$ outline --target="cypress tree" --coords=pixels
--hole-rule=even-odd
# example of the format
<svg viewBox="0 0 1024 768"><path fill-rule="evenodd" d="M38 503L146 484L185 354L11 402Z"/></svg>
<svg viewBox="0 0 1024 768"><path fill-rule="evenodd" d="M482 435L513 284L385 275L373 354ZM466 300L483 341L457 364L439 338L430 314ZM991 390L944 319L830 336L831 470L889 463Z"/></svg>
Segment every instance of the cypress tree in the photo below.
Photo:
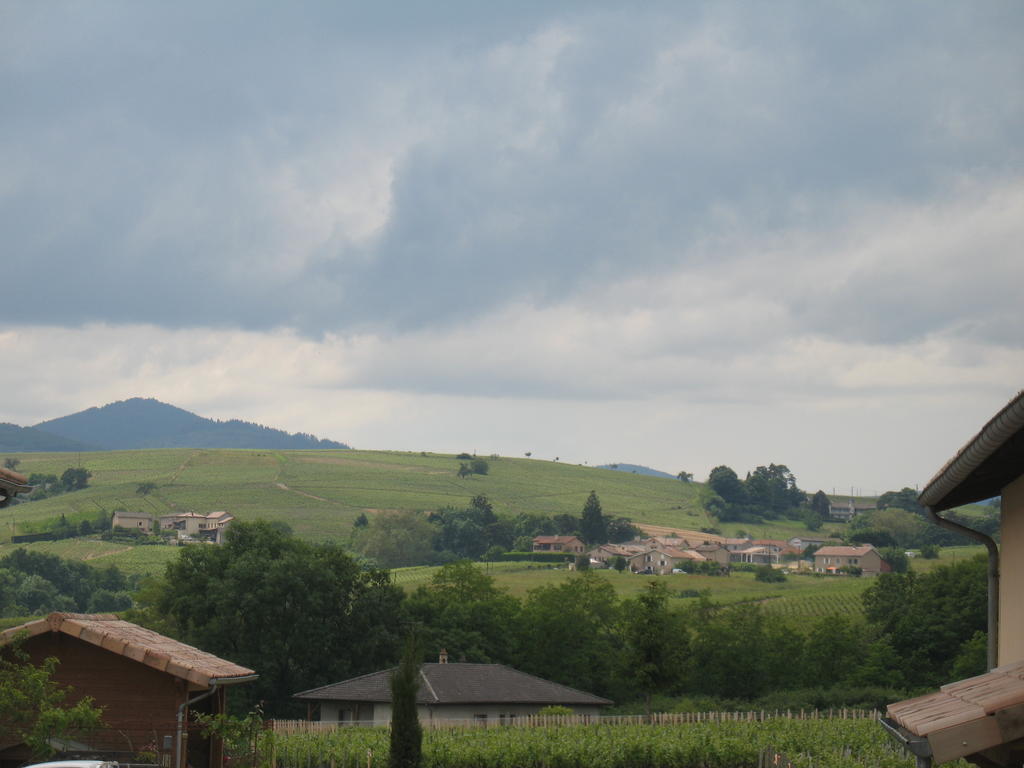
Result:
<svg viewBox="0 0 1024 768"><path fill-rule="evenodd" d="M418 645L414 636L409 636L399 665L392 674L390 682L392 703L392 711L390 739L389 768L420 768L422 761L422 728L418 719L416 699L420 683L420 666Z"/></svg>

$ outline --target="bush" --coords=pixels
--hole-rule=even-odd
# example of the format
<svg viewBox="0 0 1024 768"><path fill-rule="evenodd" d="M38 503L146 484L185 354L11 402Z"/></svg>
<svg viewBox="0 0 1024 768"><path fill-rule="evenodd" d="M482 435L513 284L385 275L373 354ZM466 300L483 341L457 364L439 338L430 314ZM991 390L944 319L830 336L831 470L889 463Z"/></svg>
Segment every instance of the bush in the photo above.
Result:
<svg viewBox="0 0 1024 768"><path fill-rule="evenodd" d="M762 565L757 567L755 574L755 580L767 583L777 583L787 581L786 576L780 571L773 568L769 565Z"/></svg>

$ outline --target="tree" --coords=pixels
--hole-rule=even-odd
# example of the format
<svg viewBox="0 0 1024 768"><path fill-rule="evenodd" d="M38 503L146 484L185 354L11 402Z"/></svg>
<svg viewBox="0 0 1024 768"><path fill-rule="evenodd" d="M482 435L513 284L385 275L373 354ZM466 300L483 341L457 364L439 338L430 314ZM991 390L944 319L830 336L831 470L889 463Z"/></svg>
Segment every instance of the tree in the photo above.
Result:
<svg viewBox="0 0 1024 768"><path fill-rule="evenodd" d="M411 636L407 638L400 664L391 675L390 682L392 710L390 737L389 768L419 768L422 763L422 727L419 721L417 711L417 696L420 685L420 655L415 638Z"/></svg>
<svg viewBox="0 0 1024 768"><path fill-rule="evenodd" d="M459 470L457 470L457 474L460 479L464 478L473 474L472 470L468 464L464 462L460 462Z"/></svg>
<svg viewBox="0 0 1024 768"><path fill-rule="evenodd" d="M823 521L829 519L830 515L830 501L828 497L820 488L813 496L810 503L810 507Z"/></svg>
<svg viewBox="0 0 1024 768"><path fill-rule="evenodd" d="M622 675L634 685L643 696L646 716L650 717L652 694L671 691L682 679L687 644L686 636L678 616L672 614L668 606L668 591L664 582L651 581L644 592L637 598L625 601L623 608L623 624L624 646L622 656Z"/></svg>
<svg viewBox="0 0 1024 768"><path fill-rule="evenodd" d="M612 566L616 571L620 572L624 571L628 564L624 556L619 555L614 558L612 562Z"/></svg>
<svg viewBox="0 0 1024 768"><path fill-rule="evenodd" d="M616 689L614 677L616 660L621 643L620 602L611 583L605 578L591 571L577 572L561 583L546 585L530 591L523 605L516 627L518 634L518 667L525 671L553 681L602 695L612 694Z"/></svg>
<svg viewBox="0 0 1024 768"><path fill-rule="evenodd" d="M592 489L583 507L580 525L581 536L587 544L593 546L608 542L607 522L602 512L602 507L596 494Z"/></svg>
<svg viewBox="0 0 1024 768"><path fill-rule="evenodd" d="M147 481L139 484L136 490L136 494L144 496L149 494L156 490L157 486L155 482Z"/></svg>
<svg viewBox="0 0 1024 768"><path fill-rule="evenodd" d="M21 461L17 458L13 457L7 457L4 461L4 468L11 470L16 470Z"/></svg>
<svg viewBox="0 0 1024 768"><path fill-rule="evenodd" d="M184 546L177 558L168 564L163 581L151 590L149 612L140 617L175 637L260 672L259 679L232 692L231 703L243 713L265 699L269 715L299 714L291 694L322 684L325 679L342 680L386 667L397 658L406 615L402 607L402 591L390 583L387 573L364 569L334 544L308 544L264 521L234 522L228 531L226 544L216 547Z"/></svg>
<svg viewBox="0 0 1024 768"><path fill-rule="evenodd" d="M795 478L786 465L777 465L773 463L766 466L759 466L751 473L743 484L749 503L757 506L767 515L776 517L798 507L805 502L805 494L797 487Z"/></svg>
<svg viewBox="0 0 1024 768"><path fill-rule="evenodd" d="M479 475L487 475L489 471L489 465L487 461L481 458L475 458L471 460L470 465L471 473Z"/></svg>
<svg viewBox="0 0 1024 768"><path fill-rule="evenodd" d="M63 703L72 689L58 685L52 678L59 661L53 657L46 658L38 667L31 664L27 653L16 642L0 651L0 733L5 743L24 742L37 758L51 757L56 751L51 743L51 739L80 737L101 725L101 709L95 706L91 697L85 697L71 707Z"/></svg>
<svg viewBox="0 0 1024 768"><path fill-rule="evenodd" d="M88 481L92 476L90 472L84 468L67 468L61 476L60 483L64 490L68 492L83 489L88 486Z"/></svg>
<svg viewBox="0 0 1024 768"><path fill-rule="evenodd" d="M395 511L376 514L365 528L353 529L356 550L381 568L395 568L430 563L433 558L433 543L436 530L422 513L411 511Z"/></svg>
<svg viewBox="0 0 1024 768"><path fill-rule="evenodd" d="M923 517L925 513L923 508L917 501L918 493L913 488L905 487L898 491L889 491L884 493L879 496L876 502L876 508L880 510L890 508L899 508Z"/></svg>
<svg viewBox="0 0 1024 768"><path fill-rule="evenodd" d="M422 642L429 652L434 653L445 647L454 657L481 663L507 661L514 655L515 629L520 606L517 600L495 586L493 578L467 559L445 565L435 572L429 584L416 589L405 603L409 616L420 628Z"/></svg>
<svg viewBox="0 0 1024 768"><path fill-rule="evenodd" d="M684 471L677 472L677 477L681 482L685 483L689 483L693 481L693 473L688 472Z"/></svg>
<svg viewBox="0 0 1024 768"><path fill-rule="evenodd" d="M708 485L726 504L741 504L746 502L746 495L743 484L739 479L735 471L726 465L721 465L712 469L709 474Z"/></svg>

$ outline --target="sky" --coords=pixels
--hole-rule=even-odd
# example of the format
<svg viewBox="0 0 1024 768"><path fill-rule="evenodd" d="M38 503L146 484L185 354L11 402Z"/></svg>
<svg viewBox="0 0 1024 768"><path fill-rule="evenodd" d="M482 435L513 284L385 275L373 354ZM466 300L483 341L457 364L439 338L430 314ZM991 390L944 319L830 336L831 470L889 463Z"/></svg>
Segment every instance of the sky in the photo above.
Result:
<svg viewBox="0 0 1024 768"><path fill-rule="evenodd" d="M6 284L0 307L1 421L28 425L129 397L153 397L210 418L240 418L372 449L493 453L591 465L628 462L702 477L722 463L742 473L772 462L788 465L803 489L870 494L925 483L1024 383L1024 3L1006 2L599 2L197 2L6 0L0 4L0 261Z"/></svg>

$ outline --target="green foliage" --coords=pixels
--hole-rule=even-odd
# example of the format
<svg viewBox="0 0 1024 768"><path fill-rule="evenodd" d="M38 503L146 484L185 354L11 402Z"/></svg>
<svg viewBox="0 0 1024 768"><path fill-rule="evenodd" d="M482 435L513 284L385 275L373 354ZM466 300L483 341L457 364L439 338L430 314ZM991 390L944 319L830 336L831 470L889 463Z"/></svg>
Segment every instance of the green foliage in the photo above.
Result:
<svg viewBox="0 0 1024 768"><path fill-rule="evenodd" d="M20 463L20 459L13 457L8 457L4 459L4 468L8 469L13 471L16 470Z"/></svg>
<svg viewBox="0 0 1024 768"><path fill-rule="evenodd" d="M545 716L565 716L573 714L572 709L568 707L560 705L550 705L543 707L538 711L538 715Z"/></svg>
<svg viewBox="0 0 1024 768"><path fill-rule="evenodd" d="M819 516L822 521L829 519L830 515L830 501L828 497L820 488L813 496L810 503L810 509Z"/></svg>
<svg viewBox="0 0 1024 768"><path fill-rule="evenodd" d="M883 560L891 566L893 572L901 574L907 572L909 568L909 560L903 548L896 546L882 548L879 552Z"/></svg>
<svg viewBox="0 0 1024 768"><path fill-rule="evenodd" d="M612 566L616 571L621 572L625 570L628 564L626 558L620 555L615 557L612 561Z"/></svg>
<svg viewBox="0 0 1024 768"><path fill-rule="evenodd" d="M113 565L104 569L94 568L80 562L64 560L57 556L19 548L0 560L0 616L20 616L45 614L54 611L91 612L123 610L131 607L131 599L128 594L130 583L126 576Z"/></svg>
<svg viewBox="0 0 1024 768"><path fill-rule="evenodd" d="M157 489L157 484L149 480L138 485L136 489L136 494L144 496L151 493Z"/></svg>
<svg viewBox="0 0 1024 768"><path fill-rule="evenodd" d="M917 500L918 492L911 488L905 487L898 491L889 491L884 493L879 496L876 502L876 508L880 510L888 508L899 508L919 516L923 516L926 513Z"/></svg>
<svg viewBox="0 0 1024 768"><path fill-rule="evenodd" d="M22 648L16 643L0 650L0 738L6 743L25 742L36 758L46 758L56 754L50 739L80 738L101 724L101 709L95 706L91 697L85 697L72 706L64 703L71 689L59 685L51 678L59 662L55 657L46 658L39 666L33 665Z"/></svg>
<svg viewBox="0 0 1024 768"><path fill-rule="evenodd" d="M759 565L755 572L755 580L766 583L782 583L786 581L786 575L780 570L776 569L769 565Z"/></svg>
<svg viewBox="0 0 1024 768"><path fill-rule="evenodd" d="M680 615L668 609L668 589L664 582L652 581L638 598L626 601L623 606L623 638L622 665L628 672L628 684L645 698L647 714L650 714L650 701L653 694L672 691L681 681L687 654L687 635L683 628Z"/></svg>
<svg viewBox="0 0 1024 768"><path fill-rule="evenodd" d="M933 544L926 544L921 546L920 551L920 555L925 559L938 559L939 555L939 547Z"/></svg>
<svg viewBox="0 0 1024 768"><path fill-rule="evenodd" d="M592 489L582 509L580 525L581 536L584 542L591 546L602 544L608 541L607 523L602 511L601 505L596 493Z"/></svg>
<svg viewBox="0 0 1024 768"><path fill-rule="evenodd" d="M864 593L865 614L877 634L891 650L889 658L879 658L876 666L902 670L907 685L913 687L934 687L953 679L952 669L967 642L986 629L987 583L987 562L984 556L936 568L928 573L881 574ZM877 655L884 656L885 648L880 648Z"/></svg>
<svg viewBox="0 0 1024 768"><path fill-rule="evenodd" d="M243 716L224 714L212 715L200 712L192 712L191 715L201 727L204 737L216 736L221 739L226 757L230 760L231 765L243 768L257 768L270 756L272 735L270 731L266 730L262 708L258 706Z"/></svg>
<svg viewBox="0 0 1024 768"><path fill-rule="evenodd" d="M473 458L470 463L470 468L473 474L480 475L487 475L489 472L489 465L487 461L481 458Z"/></svg>
<svg viewBox="0 0 1024 768"><path fill-rule="evenodd" d="M575 573L561 584L544 586L531 591L523 604L517 626L519 638L518 666L523 670L547 679L602 695L612 694L616 690L613 682L621 644L620 605L614 589L606 579L594 572Z"/></svg>
<svg viewBox="0 0 1024 768"><path fill-rule="evenodd" d="M300 711L290 696L330 680L341 680L385 667L395 658L404 617L401 591L391 585L385 573L364 570L335 545L306 543L265 522L238 522L230 526L224 546L184 546L178 558L168 564L164 580L151 589L147 610L139 618L191 644L258 671L261 677L233 692L231 703L248 711L257 701L266 700L268 710L279 716Z"/></svg>
<svg viewBox="0 0 1024 768"><path fill-rule="evenodd" d="M513 657L515 626L519 610L519 602L495 586L492 577L470 562L464 560L445 565L436 572L428 585L419 587L407 600L406 608L410 617L421 629L422 641L427 651L434 656L443 647L455 658L484 663L503 661Z"/></svg>
<svg viewBox="0 0 1024 768"><path fill-rule="evenodd" d="M693 473L688 472L684 471L679 471L676 476L681 482L685 483L689 483L693 481Z"/></svg>
<svg viewBox="0 0 1024 768"><path fill-rule="evenodd" d="M419 768L422 763L422 748L423 732L417 715L417 695L420 685L419 673L420 669L419 650L414 637L410 636L407 640L399 666L393 672L390 679L392 706L392 714L390 731L389 768Z"/></svg>
<svg viewBox="0 0 1024 768"><path fill-rule="evenodd" d="M550 766L554 768L680 768L691 765L706 768L733 768L758 765L760 753L772 747L794 760L794 768L862 768L913 768L915 761L886 738L873 718L854 720L825 719L797 720L778 718L762 722L739 720L694 723L685 726L640 724L618 725L553 726L529 728L432 729L424 732L423 751L424 764L449 768L507 768L511 766ZM368 755L381 755L387 752L388 734L387 729L343 728L316 734L275 735L275 752L283 765L335 764L339 768L366 766Z"/></svg>
<svg viewBox="0 0 1024 768"><path fill-rule="evenodd" d="M365 558L379 567L394 568L434 562L434 540L435 530L424 513L392 511L379 513L373 517L368 526L354 529L354 546Z"/></svg>
<svg viewBox="0 0 1024 768"><path fill-rule="evenodd" d="M69 468L61 475L60 482L65 491L68 492L84 489L88 484L88 480L93 476L90 472L84 468L79 467L77 468Z"/></svg>

